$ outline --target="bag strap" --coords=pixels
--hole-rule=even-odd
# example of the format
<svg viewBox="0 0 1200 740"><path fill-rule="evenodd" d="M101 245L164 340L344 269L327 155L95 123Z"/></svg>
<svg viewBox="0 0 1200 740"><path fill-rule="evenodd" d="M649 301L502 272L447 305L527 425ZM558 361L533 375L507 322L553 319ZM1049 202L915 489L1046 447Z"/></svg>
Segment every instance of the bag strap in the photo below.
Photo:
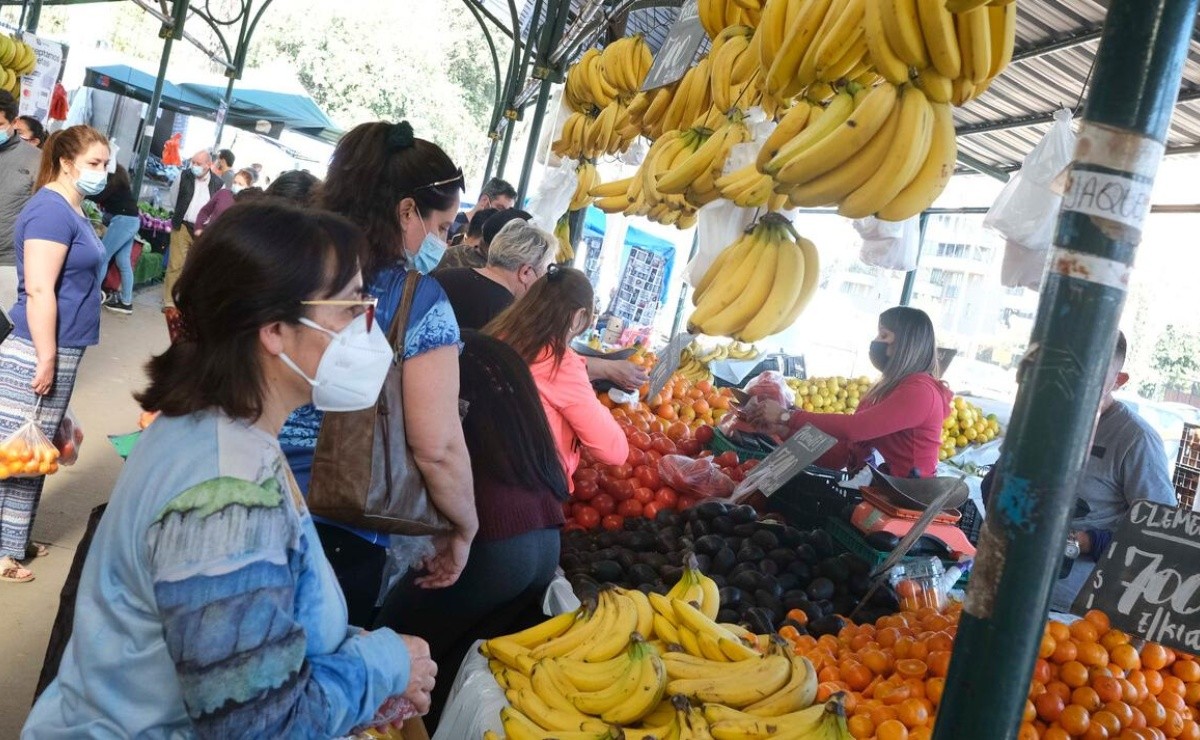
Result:
<svg viewBox="0 0 1200 740"><path fill-rule="evenodd" d="M389 332L389 341L395 353L397 366L402 369L404 359L407 329L417 287L421 278L420 273L414 269L407 272L400 303L394 316Z"/></svg>

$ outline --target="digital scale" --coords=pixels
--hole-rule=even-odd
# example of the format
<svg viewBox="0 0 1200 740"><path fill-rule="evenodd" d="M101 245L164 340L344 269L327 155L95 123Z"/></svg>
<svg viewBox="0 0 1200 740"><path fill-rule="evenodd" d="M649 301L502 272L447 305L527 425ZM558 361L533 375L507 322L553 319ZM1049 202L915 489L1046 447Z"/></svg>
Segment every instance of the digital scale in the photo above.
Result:
<svg viewBox="0 0 1200 740"><path fill-rule="evenodd" d="M913 491L903 492L900 487L910 489L916 484L924 486L932 483L945 484L938 479L910 480L902 479L898 480L875 471L873 485L860 487L863 499L854 509L851 516L851 523L865 535L881 532L886 532L900 538L904 537L922 515L921 500L913 495ZM935 516L926 528L925 534L942 541L956 558L963 556L974 557L976 549L957 525L962 515L956 508L948 508ZM951 501L954 506L962 505L962 501ZM948 483L958 483L952 480Z"/></svg>

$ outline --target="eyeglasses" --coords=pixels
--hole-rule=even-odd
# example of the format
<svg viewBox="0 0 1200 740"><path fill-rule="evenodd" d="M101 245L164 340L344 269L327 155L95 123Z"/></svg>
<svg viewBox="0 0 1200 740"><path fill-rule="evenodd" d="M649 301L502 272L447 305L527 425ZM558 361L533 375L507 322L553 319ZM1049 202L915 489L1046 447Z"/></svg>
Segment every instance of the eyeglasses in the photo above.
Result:
<svg viewBox="0 0 1200 740"><path fill-rule="evenodd" d="M464 176L461 168L457 168L457 173L454 177L429 183L412 189L409 193L427 189L433 189L454 183L460 183L460 188L462 183L465 183Z"/></svg>
<svg viewBox="0 0 1200 740"><path fill-rule="evenodd" d="M378 302L378 298L364 293L360 299L330 300L322 300L300 301L301 306L334 306L357 307L362 308L362 314L356 313L355 318L359 315L366 315L366 328L369 333L373 326Z"/></svg>

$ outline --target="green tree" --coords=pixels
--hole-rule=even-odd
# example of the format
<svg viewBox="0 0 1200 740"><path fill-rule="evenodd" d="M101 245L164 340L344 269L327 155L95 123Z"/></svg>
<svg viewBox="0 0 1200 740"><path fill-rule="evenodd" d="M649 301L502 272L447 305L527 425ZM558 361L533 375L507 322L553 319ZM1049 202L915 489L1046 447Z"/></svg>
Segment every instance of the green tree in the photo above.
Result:
<svg viewBox="0 0 1200 740"><path fill-rule="evenodd" d="M1151 356L1150 365L1153 375L1149 382L1141 384L1141 389L1145 395L1160 396L1165 389L1173 388L1186 391L1191 389L1193 382L1200 378L1200 334L1168 324L1158 339Z"/></svg>

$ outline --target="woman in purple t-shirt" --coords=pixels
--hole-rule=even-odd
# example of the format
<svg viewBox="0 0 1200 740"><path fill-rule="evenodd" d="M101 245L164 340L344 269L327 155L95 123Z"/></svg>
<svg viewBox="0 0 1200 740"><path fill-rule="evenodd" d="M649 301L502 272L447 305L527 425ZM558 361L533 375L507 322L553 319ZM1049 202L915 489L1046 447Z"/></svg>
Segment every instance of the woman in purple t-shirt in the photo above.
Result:
<svg viewBox="0 0 1200 740"><path fill-rule="evenodd" d="M0 439L7 437L31 417L48 437L52 437L63 419L74 387L77 368L86 347L99 343L100 301L98 270L106 251L81 207L84 197L100 193L106 185L110 150L105 136L89 126L74 126L53 134L45 143L35 191L15 223L15 253L18 276L18 299L12 309L13 333L0 347ZM45 547L30 544L29 535L45 477L11 478L0 481L0 581L25 582L33 579L33 573L18 563L44 553Z"/></svg>

